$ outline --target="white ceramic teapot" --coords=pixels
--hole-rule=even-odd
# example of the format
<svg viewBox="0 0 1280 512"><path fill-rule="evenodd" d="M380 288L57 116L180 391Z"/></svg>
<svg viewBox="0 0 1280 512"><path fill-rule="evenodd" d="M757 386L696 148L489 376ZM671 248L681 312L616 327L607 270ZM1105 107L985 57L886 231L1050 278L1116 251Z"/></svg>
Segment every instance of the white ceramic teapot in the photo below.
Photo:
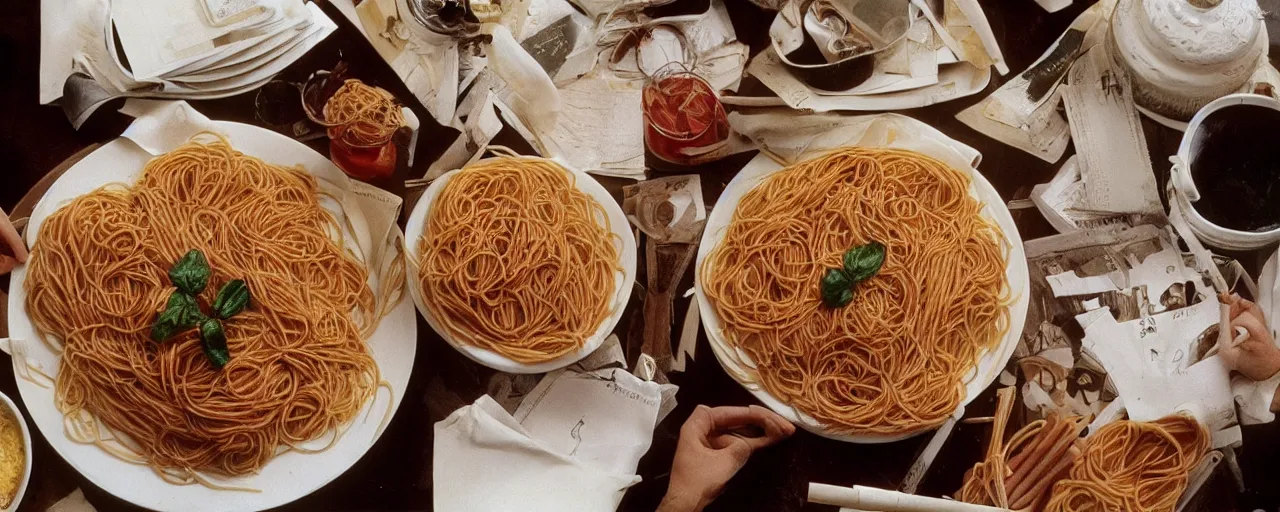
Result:
<svg viewBox="0 0 1280 512"><path fill-rule="evenodd" d="M1178 121L1186 121L1209 102L1226 95L1243 91L1261 61L1266 58L1268 40L1261 12L1255 0L1120 0L1112 16L1108 50L1113 60L1129 79L1138 105L1156 114Z"/></svg>

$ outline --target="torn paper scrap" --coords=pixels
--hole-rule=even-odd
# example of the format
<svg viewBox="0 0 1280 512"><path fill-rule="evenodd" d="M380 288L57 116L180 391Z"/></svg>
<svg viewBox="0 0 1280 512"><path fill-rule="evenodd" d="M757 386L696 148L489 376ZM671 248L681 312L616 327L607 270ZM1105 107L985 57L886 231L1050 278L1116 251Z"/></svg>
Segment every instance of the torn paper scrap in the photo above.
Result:
<svg viewBox="0 0 1280 512"><path fill-rule="evenodd" d="M822 112L844 110L855 111L878 110L897 110L921 107L948 101L977 93L987 86L991 75L990 68L980 68L966 62L940 66L936 83L919 88L879 94L843 95L824 95L807 86L787 70L773 48L769 47L756 56L748 63L747 72L758 79L781 98L782 102L794 109ZM727 105L739 103L739 97L727 96L721 100ZM742 98L749 102L752 98Z"/></svg>
<svg viewBox="0 0 1280 512"><path fill-rule="evenodd" d="M1152 421L1183 410L1195 411L1198 419L1213 431L1224 430L1236 424L1234 398L1231 392L1229 370L1218 356L1204 357L1216 343L1219 308L1216 300L1206 300L1194 306L1118 324L1110 314L1089 315L1089 318L1077 317L1085 331L1084 346L1099 357L1124 400L1130 418L1136 421Z"/></svg>
<svg viewBox="0 0 1280 512"><path fill-rule="evenodd" d="M1096 46L1073 65L1068 85L1061 86L1073 139L1078 152L1081 177L1084 182L1087 206L1090 210L1121 213L1156 213L1162 211L1155 178L1142 129L1129 87L1114 76L1108 67L1109 59L1103 46ZM1094 74L1100 78L1096 81L1090 80Z"/></svg>
<svg viewBox="0 0 1280 512"><path fill-rule="evenodd" d="M682 175L649 180L623 187L623 208L629 221L650 237L661 243L696 243L701 236L706 217L706 207L703 200L699 175Z"/></svg>

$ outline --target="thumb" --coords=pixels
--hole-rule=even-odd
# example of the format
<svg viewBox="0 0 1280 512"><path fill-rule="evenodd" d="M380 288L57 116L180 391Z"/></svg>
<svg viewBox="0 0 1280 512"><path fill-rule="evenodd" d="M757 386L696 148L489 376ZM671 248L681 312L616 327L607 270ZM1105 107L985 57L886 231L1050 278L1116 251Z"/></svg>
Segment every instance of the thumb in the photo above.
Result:
<svg viewBox="0 0 1280 512"><path fill-rule="evenodd" d="M753 447L744 439L735 435L727 434L722 436L721 443L723 447L723 451L729 454L733 459L738 467L745 465L753 452Z"/></svg>
<svg viewBox="0 0 1280 512"><path fill-rule="evenodd" d="M0 275L6 274L13 270L19 264L19 260L7 255L0 254Z"/></svg>

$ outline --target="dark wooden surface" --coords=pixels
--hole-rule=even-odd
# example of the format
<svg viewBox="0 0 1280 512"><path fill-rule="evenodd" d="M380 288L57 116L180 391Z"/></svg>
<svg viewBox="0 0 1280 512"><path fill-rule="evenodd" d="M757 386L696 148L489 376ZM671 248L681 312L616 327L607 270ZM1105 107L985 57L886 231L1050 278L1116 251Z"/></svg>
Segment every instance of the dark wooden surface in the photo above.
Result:
<svg viewBox="0 0 1280 512"><path fill-rule="evenodd" d="M431 506L431 426L455 405L469 402L481 394L492 372L468 361L449 348L419 319L419 351L405 400L382 438L357 464L329 485L283 508L287 510L429 510ZM0 3L0 81L0 206L8 210L43 176L81 148L116 137L130 120L114 112L118 104L108 105L79 131L73 130L58 107L38 105L39 1L21 0ZM802 432L783 443L756 455L709 510L761 511L834 510L805 504L806 483L859 484L895 489L928 436L884 445L857 445L835 442ZM663 494L679 427L694 405L743 405L755 401L722 371L702 337L694 363L671 379L681 386L678 409L655 430L652 448L640 464L643 481L627 493L621 511L653 511ZM354 29L329 6L325 7L341 29L284 73L283 79L300 80L315 69L330 68L340 57L352 63L355 76L389 89L412 106L425 126L412 176L417 177L457 134L434 123ZM995 89L1005 78L996 76L986 92L952 102L904 112L983 152L979 168L1006 200L1024 197L1032 185L1049 180L1057 166L983 136L956 121L953 115ZM1226 472L1218 471L1197 510L1277 509L1280 493L1275 487L1280 446L1274 425L1246 428L1242 465L1248 486L1238 493ZM1012 71L1020 72L1039 56L1086 5L1075 5L1059 13L1047 14L1031 0L985 0L981 1ZM56 454L33 425L34 473L21 509L39 511L79 486L99 510L135 509L90 484ZM990 427L983 425L958 425L919 491L936 497L957 489L963 472L981 457ZM726 0L739 38L758 52L766 43L769 15L744 0ZM730 178L753 156L746 153L697 168L671 171L701 173L706 200L711 205ZM211 118L255 123L253 93L221 100L192 103ZM1144 122L1158 176L1162 180L1181 134ZM1051 234L1049 226L1033 209L1014 213L1024 240ZM8 362L0 365L0 391L21 403ZM706 0L681 0L658 13L699 12ZM969 406L969 416L990 413L994 395L990 389ZM526 150L528 146L506 129L496 141ZM1237 254L1252 271L1258 268L1264 252ZM618 327L625 339L635 315L630 313ZM763 94L761 86L748 78L743 91ZM688 302L682 300L674 306L677 326ZM616 194L624 180L601 180ZM396 179L384 183L394 190ZM628 310L639 311L638 300ZM323 141L312 145L323 151Z"/></svg>

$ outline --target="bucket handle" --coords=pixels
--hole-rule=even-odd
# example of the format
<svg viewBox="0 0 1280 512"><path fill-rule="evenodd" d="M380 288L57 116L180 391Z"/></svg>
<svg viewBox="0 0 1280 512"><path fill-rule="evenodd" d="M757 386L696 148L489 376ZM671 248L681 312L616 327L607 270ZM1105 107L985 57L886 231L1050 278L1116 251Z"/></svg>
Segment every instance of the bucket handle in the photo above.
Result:
<svg viewBox="0 0 1280 512"><path fill-rule="evenodd" d="M1189 202L1195 202L1200 200L1200 195L1197 188L1192 179L1189 166L1179 155L1173 155L1168 158L1172 165L1170 175L1173 186L1184 195Z"/></svg>

